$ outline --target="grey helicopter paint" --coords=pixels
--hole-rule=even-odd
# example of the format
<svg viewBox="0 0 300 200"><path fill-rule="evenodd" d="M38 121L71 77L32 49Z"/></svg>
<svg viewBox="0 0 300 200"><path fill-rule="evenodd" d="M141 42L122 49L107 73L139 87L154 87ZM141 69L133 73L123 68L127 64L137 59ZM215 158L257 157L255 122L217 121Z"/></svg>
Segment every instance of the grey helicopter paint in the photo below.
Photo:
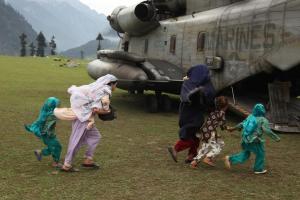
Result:
<svg viewBox="0 0 300 200"><path fill-rule="evenodd" d="M144 1L132 7L117 7L108 18L112 27L122 35L119 51L102 50L97 53L101 58L88 64L88 71L91 77L97 78L108 73L115 74L120 80L119 88L129 90L153 90L160 96L161 91L178 95L183 78L190 67L199 64L207 64L210 69L213 85L217 91L221 91L237 83L250 77L254 77L262 72L271 73L276 69L283 72L299 68L300 60L300 0L155 0L151 1ZM295 81L299 83L297 77Z"/></svg>

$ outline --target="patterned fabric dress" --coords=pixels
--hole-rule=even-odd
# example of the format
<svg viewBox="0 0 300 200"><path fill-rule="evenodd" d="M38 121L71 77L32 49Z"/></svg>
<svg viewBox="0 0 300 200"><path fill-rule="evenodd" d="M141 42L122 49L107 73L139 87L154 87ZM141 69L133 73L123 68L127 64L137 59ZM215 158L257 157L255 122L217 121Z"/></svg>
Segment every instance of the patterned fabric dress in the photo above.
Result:
<svg viewBox="0 0 300 200"><path fill-rule="evenodd" d="M206 121L202 127L201 130L203 143L201 148L198 152L198 155L193 159L197 161L198 161L205 156L211 158L215 157L217 155L221 152L222 148L224 145L224 141L220 139L216 131L216 128L219 126L223 129L226 120L225 117L225 113L226 112L217 110L210 113Z"/></svg>

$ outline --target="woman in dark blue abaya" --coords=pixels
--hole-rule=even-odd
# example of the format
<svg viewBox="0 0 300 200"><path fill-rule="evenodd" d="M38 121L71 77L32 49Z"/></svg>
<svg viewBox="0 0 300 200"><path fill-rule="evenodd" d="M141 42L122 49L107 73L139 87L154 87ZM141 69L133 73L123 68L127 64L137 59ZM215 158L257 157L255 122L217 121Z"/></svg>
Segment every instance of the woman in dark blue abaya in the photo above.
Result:
<svg viewBox="0 0 300 200"><path fill-rule="evenodd" d="M206 65L198 65L189 69L182 85L180 97L181 101L179 109L179 139L173 147L169 147L168 150L174 161L177 162L177 153L186 149L189 149L187 157L185 161L189 164L197 154L197 150L199 146L199 138L195 136L199 131L204 122L204 113L206 109L213 105L213 100L215 95L215 91L211 82L210 78L209 71Z"/></svg>

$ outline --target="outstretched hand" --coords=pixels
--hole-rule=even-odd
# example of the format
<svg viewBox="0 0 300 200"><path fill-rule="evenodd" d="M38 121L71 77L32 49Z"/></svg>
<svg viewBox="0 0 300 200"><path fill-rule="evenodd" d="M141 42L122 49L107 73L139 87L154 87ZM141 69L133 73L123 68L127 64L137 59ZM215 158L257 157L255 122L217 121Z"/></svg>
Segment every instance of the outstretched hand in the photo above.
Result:
<svg viewBox="0 0 300 200"><path fill-rule="evenodd" d="M236 129L234 127L226 126L226 130L230 132L232 132Z"/></svg>

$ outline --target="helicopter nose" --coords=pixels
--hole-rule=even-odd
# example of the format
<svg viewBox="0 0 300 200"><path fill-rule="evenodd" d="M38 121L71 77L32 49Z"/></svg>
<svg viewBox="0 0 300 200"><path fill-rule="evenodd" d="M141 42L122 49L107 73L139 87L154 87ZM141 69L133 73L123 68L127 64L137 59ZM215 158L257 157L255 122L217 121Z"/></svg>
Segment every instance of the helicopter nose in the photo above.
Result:
<svg viewBox="0 0 300 200"><path fill-rule="evenodd" d="M105 62L100 61L100 60L97 59L93 61L89 63L88 62L87 69L88 73L92 78L96 80L98 78L109 73L110 72L110 68L111 68L109 64Z"/></svg>

